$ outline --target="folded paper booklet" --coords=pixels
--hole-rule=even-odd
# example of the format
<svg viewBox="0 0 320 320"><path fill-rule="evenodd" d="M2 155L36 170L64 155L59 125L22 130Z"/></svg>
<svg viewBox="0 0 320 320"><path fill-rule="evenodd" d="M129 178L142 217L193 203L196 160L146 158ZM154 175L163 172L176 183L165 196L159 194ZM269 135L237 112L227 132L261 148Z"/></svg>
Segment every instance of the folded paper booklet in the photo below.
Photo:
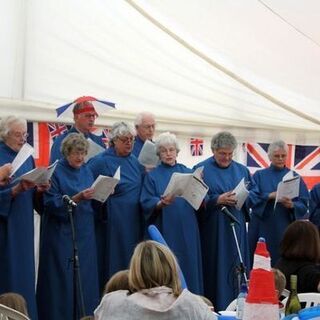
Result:
<svg viewBox="0 0 320 320"><path fill-rule="evenodd" d="M15 182L21 180L25 180L30 181L36 184L44 184L49 182L58 162L58 160L57 159L54 163L47 167L39 167L32 170L22 175L13 181Z"/></svg>
<svg viewBox="0 0 320 320"><path fill-rule="evenodd" d="M11 178L14 174L21 166L34 152L34 150L32 146L27 143L25 143L20 150L15 158L12 163L12 171L10 175Z"/></svg>
<svg viewBox="0 0 320 320"><path fill-rule="evenodd" d="M143 165L147 167L155 167L157 166L159 162L159 158L156 153L156 148L154 143L148 140L146 140L142 148L138 157L139 162Z"/></svg>
<svg viewBox="0 0 320 320"><path fill-rule="evenodd" d="M93 141L92 139L88 138L87 141L89 142L89 146L87 154L85 158L85 162L86 162L91 158L104 151L106 150L101 146Z"/></svg>
<svg viewBox="0 0 320 320"><path fill-rule="evenodd" d="M112 193L113 193L114 189L120 180L120 168L119 166L113 177L106 176L102 175L99 175L92 185L91 188L95 189L94 190L93 199L94 199L101 202L105 202L110 195Z"/></svg>
<svg viewBox="0 0 320 320"><path fill-rule="evenodd" d="M293 175L293 171L289 171L283 178L281 182L280 181L277 187L277 189L276 198L274 206L275 207L277 202L284 197L290 198L291 199L295 198L299 196L300 184L300 178L299 176L295 176Z"/></svg>
<svg viewBox="0 0 320 320"><path fill-rule="evenodd" d="M178 196L183 198L196 210L198 210L209 189L207 185L204 183L200 177L204 167L200 167L192 173L179 173L177 172L173 173L168 184L163 196L169 195Z"/></svg>
<svg viewBox="0 0 320 320"><path fill-rule="evenodd" d="M249 192L247 189L246 184L244 180L244 178L242 178L242 179L233 191L235 193L236 201L237 201L235 207L237 208L235 209L241 210L242 207L249 194Z"/></svg>

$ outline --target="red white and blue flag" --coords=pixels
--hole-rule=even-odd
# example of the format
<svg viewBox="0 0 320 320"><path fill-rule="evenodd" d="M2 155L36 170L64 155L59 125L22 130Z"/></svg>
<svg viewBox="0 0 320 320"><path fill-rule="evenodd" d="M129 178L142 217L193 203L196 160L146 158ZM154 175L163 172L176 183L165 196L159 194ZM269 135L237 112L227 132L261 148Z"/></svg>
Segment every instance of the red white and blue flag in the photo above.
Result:
<svg viewBox="0 0 320 320"><path fill-rule="evenodd" d="M107 149L109 147L110 135L111 128L104 128L102 131L102 132L101 136L104 143L105 143Z"/></svg>
<svg viewBox="0 0 320 320"><path fill-rule="evenodd" d="M68 131L68 127L64 124L58 123L48 123L48 129L50 133L50 135L53 140L60 135Z"/></svg>
<svg viewBox="0 0 320 320"><path fill-rule="evenodd" d="M302 176L307 186L310 190L315 184L320 182L320 146L298 145L293 145L289 144L288 147L289 147L286 166L295 171ZM267 154L267 151L269 144L263 143L248 143L244 145L246 153L246 164L252 174L256 171L267 167L271 164Z"/></svg>
<svg viewBox="0 0 320 320"><path fill-rule="evenodd" d="M202 156L203 154L203 150L204 140L199 138L191 138L190 141L190 147L191 155L194 156Z"/></svg>

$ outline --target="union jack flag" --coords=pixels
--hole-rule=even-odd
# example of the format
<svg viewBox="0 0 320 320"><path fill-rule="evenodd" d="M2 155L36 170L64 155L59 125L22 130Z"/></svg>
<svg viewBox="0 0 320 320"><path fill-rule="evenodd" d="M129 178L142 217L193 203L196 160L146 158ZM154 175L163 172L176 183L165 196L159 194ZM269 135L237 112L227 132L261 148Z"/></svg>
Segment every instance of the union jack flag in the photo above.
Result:
<svg viewBox="0 0 320 320"><path fill-rule="evenodd" d="M65 124L53 123L48 123L48 129L50 133L50 135L53 140L60 135L68 130L68 128Z"/></svg>
<svg viewBox="0 0 320 320"><path fill-rule="evenodd" d="M109 145L110 136L110 133L111 129L109 128L104 128L102 131L101 138L102 136L102 139L106 146L107 149Z"/></svg>
<svg viewBox="0 0 320 320"><path fill-rule="evenodd" d="M204 140L199 138L191 138L190 141L190 147L191 155L194 156L199 156L203 155L203 148Z"/></svg>
<svg viewBox="0 0 320 320"><path fill-rule="evenodd" d="M311 189L315 184L320 182L320 146L313 146L295 145L289 144L288 147L289 147L286 166L293 170L303 177L304 180L307 185L308 189ZM252 174L256 171L267 167L271 164L267 154L267 151L269 144L263 143L247 143L243 145L246 152L246 164Z"/></svg>

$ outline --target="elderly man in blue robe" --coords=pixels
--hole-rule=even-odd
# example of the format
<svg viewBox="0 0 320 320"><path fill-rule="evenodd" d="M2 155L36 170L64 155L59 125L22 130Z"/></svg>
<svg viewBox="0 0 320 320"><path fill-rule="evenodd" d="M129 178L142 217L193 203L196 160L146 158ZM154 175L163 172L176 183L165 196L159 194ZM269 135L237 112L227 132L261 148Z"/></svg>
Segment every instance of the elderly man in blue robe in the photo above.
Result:
<svg viewBox="0 0 320 320"><path fill-rule="evenodd" d="M54 161L63 157L61 153L61 144L65 137L71 133L81 133L87 138L89 138L97 144L104 148L105 148L105 144L102 139L102 137L94 134L90 131L94 128L95 120L98 115L92 103L88 101L78 103L73 107L74 123L73 127L66 132L62 134L55 139L50 152L50 163L53 163Z"/></svg>
<svg viewBox="0 0 320 320"><path fill-rule="evenodd" d="M180 197L174 197L171 195L162 196L165 190L173 173L190 173L193 171L182 164L177 163L176 159L179 151L178 143L175 135L168 132L160 134L155 141L157 153L160 158L161 162L155 169L148 173L145 179L141 195L141 203L144 210L144 214L147 224L155 224L159 229L171 250L175 253L184 276L189 290L197 294L203 294L203 289L202 268L200 238L197 219L197 213L187 201Z"/></svg>
<svg viewBox="0 0 320 320"><path fill-rule="evenodd" d="M275 265L280 256L279 246L285 230L290 223L297 219L307 218L308 212L308 207L309 195L305 184L302 178L300 178L299 189L299 196L292 199L287 197L279 198L275 207L275 202L278 184L282 181L283 178L290 170L286 165L288 150L287 144L281 140L277 140L269 145L268 154L271 163L268 168L257 171L253 176L255 183L253 191L250 195L250 199L252 211L252 216L248 230L250 250L250 256L252 260L258 237L264 237L271 256L271 266ZM298 175L294 171L293 175Z"/></svg>
<svg viewBox="0 0 320 320"><path fill-rule="evenodd" d="M217 310L224 310L232 300L237 297L239 290L239 282L244 280L243 269L241 265L232 228L230 224L232 222L221 210L223 206L227 207L230 212L240 223L235 225L235 231L239 244L245 266L249 267L249 252L246 228L246 218L248 213L244 204L240 210L235 207L237 202L235 194L233 191L243 178L246 185L252 185L252 180L250 174L247 168L241 164L233 160L234 151L237 146L237 142L234 136L228 132L220 132L212 137L211 144L213 156L202 162L196 165L196 167L204 166L203 173L203 180L209 186L208 199L204 212L199 217L199 221L202 249L204 281L204 295L211 300Z"/></svg>
<svg viewBox="0 0 320 320"><path fill-rule="evenodd" d="M129 262L135 246L143 239L143 220L139 200L144 172L144 168L132 153L133 145L135 137L135 132L133 128L123 121L113 124L110 134L110 148L91 159L88 164L96 179L99 175L114 176L119 166L121 171L120 180L113 193L101 207L97 207L99 218L96 228L100 281L100 287L102 288L107 280L116 272L128 268Z"/></svg>
<svg viewBox="0 0 320 320"><path fill-rule="evenodd" d="M146 140L148 140L152 141L154 136L156 123L155 122L155 118L153 114L148 112L142 112L137 115L135 120L134 123L136 131L136 136L132 152L132 154L138 157L143 146Z"/></svg>
<svg viewBox="0 0 320 320"><path fill-rule="evenodd" d="M0 188L0 293L13 292L21 294L25 299L28 305L29 313L32 319L37 319L37 312L35 292L35 272L34 239L34 209L38 208L35 195L37 191L44 192L49 186L49 184L41 185L37 186L32 182L24 180L17 181L16 179L34 168L34 159L30 156L20 167L15 173L11 180L7 180L8 176L7 170L5 181ZM12 167L6 163L12 163L18 153L26 142L27 138L27 124L26 120L13 116L9 116L2 119L0 123L0 166L5 165L6 169L11 171Z"/></svg>

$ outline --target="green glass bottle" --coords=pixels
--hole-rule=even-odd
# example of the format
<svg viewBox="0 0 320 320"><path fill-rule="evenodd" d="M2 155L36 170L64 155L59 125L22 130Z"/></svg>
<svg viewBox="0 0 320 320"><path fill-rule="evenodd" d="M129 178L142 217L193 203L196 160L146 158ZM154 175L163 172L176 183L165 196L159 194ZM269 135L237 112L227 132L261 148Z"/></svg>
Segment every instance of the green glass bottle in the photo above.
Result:
<svg viewBox="0 0 320 320"><path fill-rule="evenodd" d="M291 289L290 294L285 307L285 315L293 314L298 312L301 308L301 305L298 297L297 290L297 275L291 275L290 278L290 287Z"/></svg>

